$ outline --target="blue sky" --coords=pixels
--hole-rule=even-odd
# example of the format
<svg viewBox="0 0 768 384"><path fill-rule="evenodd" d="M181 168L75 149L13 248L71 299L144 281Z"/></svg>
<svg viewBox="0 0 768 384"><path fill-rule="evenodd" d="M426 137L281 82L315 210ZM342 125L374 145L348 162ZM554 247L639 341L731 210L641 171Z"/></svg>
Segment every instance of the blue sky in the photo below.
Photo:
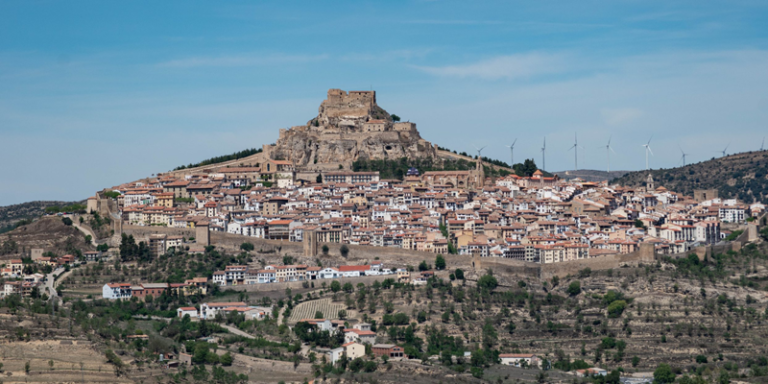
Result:
<svg viewBox="0 0 768 384"><path fill-rule="evenodd" d="M653 134L651 168L678 166L681 146L689 154L688 162L710 159L730 143L728 153L758 149L768 130L768 3L761 1L696 2L674 1L572 1L550 2L513 1L184 2L0 1L0 175L0 205L43 199L81 200L97 190L210 157L275 142L279 128L302 124L312 118L328 89L377 90L380 106L418 124L423 138L462 152L487 144L486 155L509 161L508 145L517 137L516 160L533 157L540 165L542 140L547 137L547 170L573 169L572 138L577 131L580 145L579 168L606 169L605 143L612 136L611 169L641 169L646 165L642 145Z"/></svg>

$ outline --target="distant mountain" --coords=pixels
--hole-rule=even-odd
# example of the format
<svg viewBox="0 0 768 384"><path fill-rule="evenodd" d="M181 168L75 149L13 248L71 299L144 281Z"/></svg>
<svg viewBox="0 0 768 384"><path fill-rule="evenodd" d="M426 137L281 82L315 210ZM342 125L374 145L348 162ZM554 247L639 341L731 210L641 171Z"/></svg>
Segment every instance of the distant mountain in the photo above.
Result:
<svg viewBox="0 0 768 384"><path fill-rule="evenodd" d="M572 171L563 171L555 172L561 179L568 180L576 178L579 178L585 181L596 182L612 180L627 174L630 171L609 171L611 172L595 170L578 170Z"/></svg>
<svg viewBox="0 0 768 384"><path fill-rule="evenodd" d="M720 198L737 198L747 203L757 201L768 202L768 150L740 153L680 167L668 169L650 170L656 186L663 186L672 191L692 196L694 189L718 189ZM648 171L635 171L618 178L613 181L622 185L633 186L643 186L646 182Z"/></svg>
<svg viewBox="0 0 768 384"><path fill-rule="evenodd" d="M53 206L63 207L82 202L47 201L46 201L35 201L0 207L0 233L6 232L12 229L17 222L21 220L38 218L45 213L45 209Z"/></svg>

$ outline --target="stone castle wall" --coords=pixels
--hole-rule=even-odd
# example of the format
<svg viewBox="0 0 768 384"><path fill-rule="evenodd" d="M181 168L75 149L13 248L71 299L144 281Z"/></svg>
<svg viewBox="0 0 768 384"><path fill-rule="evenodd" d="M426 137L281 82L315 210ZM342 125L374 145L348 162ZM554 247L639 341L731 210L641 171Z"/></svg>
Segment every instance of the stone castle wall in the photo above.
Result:
<svg viewBox="0 0 768 384"><path fill-rule="evenodd" d="M404 267L408 265L415 267L423 260L433 266L436 257L434 253L415 251L398 248L348 245L349 253L346 258L342 257L340 251L341 244L333 243L318 243L317 248L319 254L315 256L305 256L305 244L301 242L293 242L255 238L219 232L211 232L210 238L211 244L231 252L239 252L240 245L244 242L249 242L255 245L256 258L262 258L264 254L270 254L278 258L286 255L294 257L302 262L311 262L316 258L321 260L324 265L334 266L342 264L356 265L369 264L374 261L382 261L386 268ZM531 263L517 260L500 258L476 258L466 255L444 255L447 271L459 268L481 275L488 269L510 275L546 279L550 279L554 276L564 277L568 275L574 275L584 268L596 270L616 269L625 266L636 266L655 262L656 256L652 244L641 244L641 250L626 255L616 254L580 260L548 264ZM156 227L141 227L126 225L123 230L129 234L133 234L137 241L143 241L153 234L163 233L168 235L195 236L194 229L187 229ZM327 245L329 249L328 255L322 255L322 245Z"/></svg>

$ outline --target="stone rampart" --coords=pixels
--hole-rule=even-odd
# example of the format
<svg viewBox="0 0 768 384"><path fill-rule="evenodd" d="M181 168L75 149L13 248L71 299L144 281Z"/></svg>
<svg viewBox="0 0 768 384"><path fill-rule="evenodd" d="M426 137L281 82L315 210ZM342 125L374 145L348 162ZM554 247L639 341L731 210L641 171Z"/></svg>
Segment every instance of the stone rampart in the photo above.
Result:
<svg viewBox="0 0 768 384"><path fill-rule="evenodd" d="M223 290L230 289L238 291L255 292L283 291L287 288L296 289L302 288L304 282L277 282L273 283L252 284L242 285L220 287ZM388 278L397 279L396 275L380 275L376 276L352 277L333 279L329 279L311 280L307 282L311 284L313 283L315 288L320 288L324 281L328 287L332 281L336 280L343 284L348 282L356 286L358 283L371 284L375 281L381 282Z"/></svg>

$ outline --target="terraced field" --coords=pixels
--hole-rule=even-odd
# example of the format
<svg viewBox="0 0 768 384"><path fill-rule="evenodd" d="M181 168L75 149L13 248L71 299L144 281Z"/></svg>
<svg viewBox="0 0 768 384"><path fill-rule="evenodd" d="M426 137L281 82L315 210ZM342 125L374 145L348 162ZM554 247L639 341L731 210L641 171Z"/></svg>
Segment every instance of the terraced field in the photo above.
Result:
<svg viewBox="0 0 768 384"><path fill-rule="evenodd" d="M325 298L323 299L315 300L302 303L295 307L291 313L291 315L288 320L289 323L294 324L303 319L310 319L314 318L317 311L321 311L325 319L337 319L339 310L345 309L345 305L342 303L333 303L330 298Z"/></svg>

